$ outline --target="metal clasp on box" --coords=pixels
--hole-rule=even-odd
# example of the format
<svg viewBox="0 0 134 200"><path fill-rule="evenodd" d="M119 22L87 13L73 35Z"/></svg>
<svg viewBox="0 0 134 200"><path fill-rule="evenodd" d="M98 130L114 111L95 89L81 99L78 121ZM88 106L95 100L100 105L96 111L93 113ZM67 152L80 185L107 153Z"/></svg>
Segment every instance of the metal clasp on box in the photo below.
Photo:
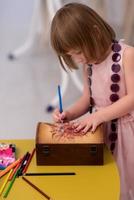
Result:
<svg viewBox="0 0 134 200"><path fill-rule="evenodd" d="M44 145L43 148L43 152L47 157L50 153L50 147L48 145Z"/></svg>

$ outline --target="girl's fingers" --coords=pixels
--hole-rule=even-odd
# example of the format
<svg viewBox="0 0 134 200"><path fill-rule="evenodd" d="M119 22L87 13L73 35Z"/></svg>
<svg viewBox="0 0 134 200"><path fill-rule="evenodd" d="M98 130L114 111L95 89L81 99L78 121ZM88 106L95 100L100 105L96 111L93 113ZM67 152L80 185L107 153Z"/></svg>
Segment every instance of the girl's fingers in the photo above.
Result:
<svg viewBox="0 0 134 200"><path fill-rule="evenodd" d="M71 121L73 128L77 128L80 124L80 122L78 121L73 121L72 123Z"/></svg>
<svg viewBox="0 0 134 200"><path fill-rule="evenodd" d="M75 131L78 132L84 128L86 126L83 124L79 124L78 127L75 128Z"/></svg>
<svg viewBox="0 0 134 200"><path fill-rule="evenodd" d="M92 133L94 133L97 127L94 123L91 130Z"/></svg>
<svg viewBox="0 0 134 200"><path fill-rule="evenodd" d="M61 114L59 115L62 120L65 119L66 115L65 112L61 112L63 113L59 113Z"/></svg>
<svg viewBox="0 0 134 200"><path fill-rule="evenodd" d="M85 133L89 131L93 133L94 133L97 127L95 124L90 125L88 124L83 130L82 132Z"/></svg>
<svg viewBox="0 0 134 200"><path fill-rule="evenodd" d="M53 118L57 118L55 119L59 118L58 115L59 114L54 112L53 114Z"/></svg>
<svg viewBox="0 0 134 200"><path fill-rule="evenodd" d="M59 118L55 117L54 120L57 124L58 123L61 122Z"/></svg>
<svg viewBox="0 0 134 200"><path fill-rule="evenodd" d="M60 122L61 118L60 119L59 113L56 109L53 114L53 120L56 122Z"/></svg>
<svg viewBox="0 0 134 200"><path fill-rule="evenodd" d="M87 125L83 130L83 131L81 132L86 133L89 131L90 127Z"/></svg>

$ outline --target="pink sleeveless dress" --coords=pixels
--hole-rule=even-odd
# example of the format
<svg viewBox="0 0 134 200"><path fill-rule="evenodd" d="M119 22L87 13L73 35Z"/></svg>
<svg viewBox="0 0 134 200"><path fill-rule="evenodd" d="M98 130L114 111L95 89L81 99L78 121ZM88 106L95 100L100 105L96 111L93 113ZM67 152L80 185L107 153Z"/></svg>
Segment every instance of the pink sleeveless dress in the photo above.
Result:
<svg viewBox="0 0 134 200"><path fill-rule="evenodd" d="M133 173L134 167L134 110L131 111L131 112L122 117L117 120L117 138L113 138L113 139L115 143L115 147L113 153L113 155L116 161L118 167L120 178L120 183L121 189L120 200L134 200L134 171ZM92 86L91 84L92 91L92 96L95 102L95 106L97 110L98 110L104 107L111 105L110 95L112 94L111 88L112 80L111 82L111 77L113 73L111 69L111 67L113 64L112 58L113 52L111 52L109 56L106 59L106 60L99 64L96 64L92 66ZM121 46L121 48L120 52L121 58L119 62L118 63L121 67L120 71L118 73L120 77L118 94L121 99L126 93L126 89L124 73L122 62L123 53L128 46L123 43L124 42L118 42ZM110 136L111 132L111 122L107 122L109 123L106 123L105 136L105 141L108 147L110 148L111 144Z"/></svg>

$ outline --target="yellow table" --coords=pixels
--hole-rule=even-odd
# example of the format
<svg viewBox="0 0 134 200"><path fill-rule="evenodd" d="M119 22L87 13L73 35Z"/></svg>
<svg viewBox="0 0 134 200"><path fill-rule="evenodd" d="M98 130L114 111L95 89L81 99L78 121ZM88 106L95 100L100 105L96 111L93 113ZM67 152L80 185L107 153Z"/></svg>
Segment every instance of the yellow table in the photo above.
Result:
<svg viewBox="0 0 134 200"><path fill-rule="evenodd" d="M105 147L104 156L104 166L36 166L36 158L35 154L29 167L27 172L74 172L77 174L73 176L34 176L25 177L32 182L47 194L54 200L119 200L119 196L120 188L118 171L115 163L110 152ZM16 179L14 184L6 200L42 200L47 198L44 197L30 186L20 177ZM23 156L27 151L31 151L35 146L34 140L7 140L3 142L15 143L17 148L17 157ZM1 185L6 176L6 174L0 181L0 185ZM4 199L1 195L0 199Z"/></svg>

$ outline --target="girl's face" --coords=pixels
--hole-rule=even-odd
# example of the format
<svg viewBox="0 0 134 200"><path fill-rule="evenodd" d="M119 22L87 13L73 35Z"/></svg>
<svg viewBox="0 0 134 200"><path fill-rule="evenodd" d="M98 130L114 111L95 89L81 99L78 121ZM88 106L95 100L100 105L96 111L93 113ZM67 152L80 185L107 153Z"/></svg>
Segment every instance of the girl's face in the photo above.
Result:
<svg viewBox="0 0 134 200"><path fill-rule="evenodd" d="M88 60L87 60L82 52L78 50L71 50L67 53L70 57L71 55L71 57L76 63L81 64L88 64Z"/></svg>

